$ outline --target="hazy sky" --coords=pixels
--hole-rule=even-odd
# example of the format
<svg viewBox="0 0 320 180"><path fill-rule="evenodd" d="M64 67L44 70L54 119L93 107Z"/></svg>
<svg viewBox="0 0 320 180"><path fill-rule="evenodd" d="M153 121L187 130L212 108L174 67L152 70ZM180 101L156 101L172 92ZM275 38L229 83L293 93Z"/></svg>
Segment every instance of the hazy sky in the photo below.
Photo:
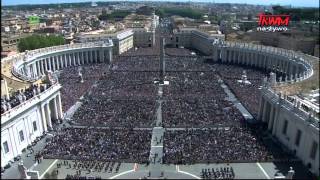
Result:
<svg viewBox="0 0 320 180"><path fill-rule="evenodd" d="M239 3L256 4L267 5L274 4L287 5L291 5L296 7L300 6L307 7L319 7L319 0L189 0L192 2L206 2L227 3ZM2 4L2 5L6 5L27 4L40 4L59 3L82 2L87 2L91 0L1 0ZM177 1L181 2L186 1L190 1L188 0L152 0L155 1ZM98 2L99 0L95 0L93 1ZM107 1L105 0L100 0L102 1ZM112 1L116 1L114 0L109 0ZM131 1L135 1L133 0L128 0Z"/></svg>

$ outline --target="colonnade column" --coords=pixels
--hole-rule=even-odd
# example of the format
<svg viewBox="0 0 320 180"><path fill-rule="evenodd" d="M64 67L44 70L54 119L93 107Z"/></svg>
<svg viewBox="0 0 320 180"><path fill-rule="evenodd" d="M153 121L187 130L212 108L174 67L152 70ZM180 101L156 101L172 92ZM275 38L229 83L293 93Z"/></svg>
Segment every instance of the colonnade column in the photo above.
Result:
<svg viewBox="0 0 320 180"><path fill-rule="evenodd" d="M61 101L61 94L60 93L56 96L55 100L58 102L56 102L57 106L58 117L61 118L63 118L62 104Z"/></svg>
<svg viewBox="0 0 320 180"><path fill-rule="evenodd" d="M100 64L101 62L104 63L105 61L104 54L104 50L106 49L102 48L99 50L100 57L99 60Z"/></svg>
<svg viewBox="0 0 320 180"><path fill-rule="evenodd" d="M84 64L84 51L81 51L81 64Z"/></svg>
<svg viewBox="0 0 320 180"><path fill-rule="evenodd" d="M53 102L52 106L53 104L52 109L53 107L52 111L53 109L53 116L55 120L57 120L59 116L58 114L57 105L56 98L53 98L51 101Z"/></svg>
<svg viewBox="0 0 320 180"><path fill-rule="evenodd" d="M72 54L70 52L68 55L68 67L71 66L71 58Z"/></svg>
<svg viewBox="0 0 320 180"><path fill-rule="evenodd" d="M275 137L276 133L278 124L278 116L280 112L281 108L281 101L282 101L280 97L279 102L279 104L276 104L275 107L274 117L272 129L272 135L274 135Z"/></svg>
<svg viewBox="0 0 320 180"><path fill-rule="evenodd" d="M53 63L52 61L53 65L53 71L56 71L57 57L58 56L53 56L52 60L53 58Z"/></svg>
<svg viewBox="0 0 320 180"><path fill-rule="evenodd" d="M47 58L44 58L43 61L43 74L44 72L44 75L47 70L47 60L46 62Z"/></svg>
<svg viewBox="0 0 320 180"><path fill-rule="evenodd" d="M95 61L93 62L97 63L98 61L98 52L95 48L94 52L95 56Z"/></svg>
<svg viewBox="0 0 320 180"><path fill-rule="evenodd" d="M45 105L41 105L40 109L41 107L41 115L42 119L43 131L47 131L47 120L45 112Z"/></svg>
<svg viewBox="0 0 320 180"><path fill-rule="evenodd" d="M80 52L77 52L77 59L78 65L81 65L80 60Z"/></svg>
<svg viewBox="0 0 320 180"><path fill-rule="evenodd" d="M112 61L112 57L113 59L112 54L112 48L109 48L108 52L109 54L109 58L108 56L109 60L109 63L113 62Z"/></svg>
<svg viewBox="0 0 320 180"><path fill-rule="evenodd" d="M45 104L45 110L46 118L48 126L48 128L52 128L51 114L49 106L49 103Z"/></svg>
<svg viewBox="0 0 320 180"><path fill-rule="evenodd" d="M88 64L89 64L89 59L90 51L86 51L85 63Z"/></svg>
<svg viewBox="0 0 320 180"><path fill-rule="evenodd" d="M62 69L62 55L59 55L58 57L58 61L59 63L58 62L59 68L59 70Z"/></svg>
<svg viewBox="0 0 320 180"><path fill-rule="evenodd" d="M272 104L270 110L271 108L271 110L268 123L268 130L272 131L273 126L274 114L275 113L274 110L275 109Z"/></svg>
<svg viewBox="0 0 320 180"><path fill-rule="evenodd" d="M36 68L37 76L40 76L41 72L40 71L39 61L37 61L35 62Z"/></svg>
<svg viewBox="0 0 320 180"><path fill-rule="evenodd" d="M75 53L74 52L70 55L72 56L72 60L73 66L77 66L76 65Z"/></svg>
<svg viewBox="0 0 320 180"><path fill-rule="evenodd" d="M268 105L267 100L264 100L263 110L262 117L262 122L266 122L266 117L267 111L266 113L267 109L267 103Z"/></svg>
<svg viewBox="0 0 320 180"><path fill-rule="evenodd" d="M49 70L52 70L51 59L51 57L49 57L48 61L49 59Z"/></svg>

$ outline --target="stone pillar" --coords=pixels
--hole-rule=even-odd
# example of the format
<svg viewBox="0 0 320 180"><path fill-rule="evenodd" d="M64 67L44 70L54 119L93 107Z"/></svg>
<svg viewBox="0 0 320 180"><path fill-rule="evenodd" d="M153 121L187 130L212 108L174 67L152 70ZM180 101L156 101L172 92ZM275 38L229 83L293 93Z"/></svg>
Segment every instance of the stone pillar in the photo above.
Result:
<svg viewBox="0 0 320 180"><path fill-rule="evenodd" d="M59 64L60 60L59 56L61 55L56 55L55 64L56 62L56 70L59 70L60 69Z"/></svg>
<svg viewBox="0 0 320 180"><path fill-rule="evenodd" d="M41 108L41 114L43 129L43 131L47 131L47 120L45 110L45 105L42 105Z"/></svg>
<svg viewBox="0 0 320 180"><path fill-rule="evenodd" d="M262 122L266 122L266 117L267 111L266 113L267 109L267 104L268 104L267 100L264 100L264 101L263 105L264 103L263 107L262 120Z"/></svg>
<svg viewBox="0 0 320 180"><path fill-rule="evenodd" d="M49 70L52 70L52 66L51 63L52 57L49 57L48 61L49 59Z"/></svg>
<svg viewBox="0 0 320 180"><path fill-rule="evenodd" d="M32 65L33 67L32 66L33 70L33 74L35 78L36 77L38 76L36 63L35 61Z"/></svg>
<svg viewBox="0 0 320 180"><path fill-rule="evenodd" d="M236 48L234 51L234 54L233 59L235 64L238 64L238 59L239 61L238 56L238 52Z"/></svg>
<svg viewBox="0 0 320 180"><path fill-rule="evenodd" d="M40 76L40 72L39 61L37 61L35 62L36 72L37 76Z"/></svg>
<svg viewBox="0 0 320 180"><path fill-rule="evenodd" d="M165 75L165 38L161 37L160 40L160 60L159 64L160 74L160 82L163 83Z"/></svg>
<svg viewBox="0 0 320 180"><path fill-rule="evenodd" d="M71 65L72 63L71 64L72 58L71 60L72 56L71 58L72 54L70 52L68 55L68 66L73 66Z"/></svg>
<svg viewBox="0 0 320 180"><path fill-rule="evenodd" d="M81 64L84 64L84 51L81 51Z"/></svg>
<svg viewBox="0 0 320 180"><path fill-rule="evenodd" d="M97 63L98 58L97 54L98 56L97 50L95 48L93 52L94 52L94 63Z"/></svg>
<svg viewBox="0 0 320 180"><path fill-rule="evenodd" d="M42 74L42 68L41 70L42 66L42 63L41 65L42 60L41 58L38 62L38 66L39 76L43 75Z"/></svg>
<svg viewBox="0 0 320 180"><path fill-rule="evenodd" d="M56 71L56 66L57 60L57 56L53 56L52 60L53 58L53 71Z"/></svg>
<svg viewBox="0 0 320 180"><path fill-rule="evenodd" d="M276 136L277 126L279 126L278 121L279 123L278 117L280 112L281 106L281 101L282 101L280 98L280 102L275 105L275 114L273 122L272 131L272 135L275 136Z"/></svg>
<svg viewBox="0 0 320 180"><path fill-rule="evenodd" d="M272 131L274 116L274 112L275 114L274 109L275 109L272 104L270 110L271 108L271 110L269 118L268 126L268 130Z"/></svg>
<svg viewBox="0 0 320 180"><path fill-rule="evenodd" d="M9 145L10 143L12 151L14 157L18 155L19 154L21 153L19 151L18 153L17 145L18 145L16 141L17 141L17 138L14 137L17 137L17 133L14 132L13 127L12 125L8 130L9 130L9 134L8 132L10 141Z"/></svg>
<svg viewBox="0 0 320 180"><path fill-rule="evenodd" d="M64 54L64 60L63 58L64 64L63 66L64 68L67 67L67 60L68 62L67 58L67 54Z"/></svg>
<svg viewBox="0 0 320 180"><path fill-rule="evenodd" d="M59 93L56 97L57 108L58 116L59 118L63 118L62 104L61 101L61 94Z"/></svg>
<svg viewBox="0 0 320 180"><path fill-rule="evenodd" d="M104 48L100 48L99 51L100 56L99 59L99 63L103 62L103 64L105 59L104 58Z"/></svg>
<svg viewBox="0 0 320 180"><path fill-rule="evenodd" d="M45 104L45 113L48 126L48 130L49 129L51 128L52 130L52 126L51 115L51 110L50 112L49 104Z"/></svg>
<svg viewBox="0 0 320 180"><path fill-rule="evenodd" d="M216 62L217 62L219 58L219 53L218 55L219 52L216 46L213 48L213 61Z"/></svg>
<svg viewBox="0 0 320 180"><path fill-rule="evenodd" d="M89 52L90 56L89 60L91 65L92 62L93 64L93 53L91 49Z"/></svg>
<svg viewBox="0 0 320 180"><path fill-rule="evenodd" d="M89 63L89 59L90 51L86 51L85 63L88 64Z"/></svg>
<svg viewBox="0 0 320 180"><path fill-rule="evenodd" d="M108 52L109 56L109 63L113 62L112 61L112 48L109 48Z"/></svg>
<svg viewBox="0 0 320 180"><path fill-rule="evenodd" d="M44 75L47 70L47 58L46 58L44 59L43 60L43 73Z"/></svg>
<svg viewBox="0 0 320 180"><path fill-rule="evenodd" d="M56 98L54 98L51 100L53 103L52 109L53 107L52 111L53 109L53 116L55 120L57 120L59 116L58 114L58 110L57 105Z"/></svg>
<svg viewBox="0 0 320 180"><path fill-rule="evenodd" d="M239 65L241 61L242 57L242 53L238 48L237 55L237 64Z"/></svg>
<svg viewBox="0 0 320 180"><path fill-rule="evenodd" d="M4 97L9 98L9 92L7 82L5 79L2 79L1 82L1 97Z"/></svg>
<svg viewBox="0 0 320 180"><path fill-rule="evenodd" d="M226 49L226 58L225 62L230 63L231 53L232 52L228 49L227 51Z"/></svg>
<svg viewBox="0 0 320 180"><path fill-rule="evenodd" d="M75 60L76 56L76 53L74 52L70 55L72 56L72 60L73 66L76 66L76 58Z"/></svg>
<svg viewBox="0 0 320 180"><path fill-rule="evenodd" d="M77 52L77 61L78 65L81 65L80 60L80 52Z"/></svg>

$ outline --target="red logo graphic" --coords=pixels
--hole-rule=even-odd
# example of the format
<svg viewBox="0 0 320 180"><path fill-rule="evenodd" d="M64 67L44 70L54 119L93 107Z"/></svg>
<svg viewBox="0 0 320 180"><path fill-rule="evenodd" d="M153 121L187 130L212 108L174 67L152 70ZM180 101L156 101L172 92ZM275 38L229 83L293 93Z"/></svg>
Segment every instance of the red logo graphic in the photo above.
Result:
<svg viewBox="0 0 320 180"><path fill-rule="evenodd" d="M261 13L260 15L259 13L259 20L258 24L257 31L271 32L282 31L286 31L288 30L287 26L288 27L290 19L290 16L288 15L273 15L265 14Z"/></svg>
<svg viewBox="0 0 320 180"><path fill-rule="evenodd" d="M259 26L288 26L289 24L290 16L288 15L270 15L260 14L259 17Z"/></svg>

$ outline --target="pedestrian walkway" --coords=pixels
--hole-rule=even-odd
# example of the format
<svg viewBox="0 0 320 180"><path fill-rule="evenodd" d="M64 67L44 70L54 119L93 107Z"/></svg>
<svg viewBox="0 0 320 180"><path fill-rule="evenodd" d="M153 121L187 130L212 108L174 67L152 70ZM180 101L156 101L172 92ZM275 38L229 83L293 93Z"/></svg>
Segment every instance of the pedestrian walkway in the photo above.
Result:
<svg viewBox="0 0 320 180"><path fill-rule="evenodd" d="M159 85L158 95L159 99L157 101L156 120L156 126L153 128L152 133L151 146L149 159L150 165L150 177L153 178L158 178L162 176L163 170L162 172L163 154L163 142L165 129L162 126L162 98L163 90L161 85Z"/></svg>
<svg viewBox="0 0 320 180"><path fill-rule="evenodd" d="M227 100L232 102L241 113L246 120L246 121L251 122L255 119L253 117L249 112L240 102L236 97L230 90L226 84L224 84L221 80L221 87L222 87L224 91L228 96ZM218 76L219 79L222 79L220 78L222 77Z"/></svg>

